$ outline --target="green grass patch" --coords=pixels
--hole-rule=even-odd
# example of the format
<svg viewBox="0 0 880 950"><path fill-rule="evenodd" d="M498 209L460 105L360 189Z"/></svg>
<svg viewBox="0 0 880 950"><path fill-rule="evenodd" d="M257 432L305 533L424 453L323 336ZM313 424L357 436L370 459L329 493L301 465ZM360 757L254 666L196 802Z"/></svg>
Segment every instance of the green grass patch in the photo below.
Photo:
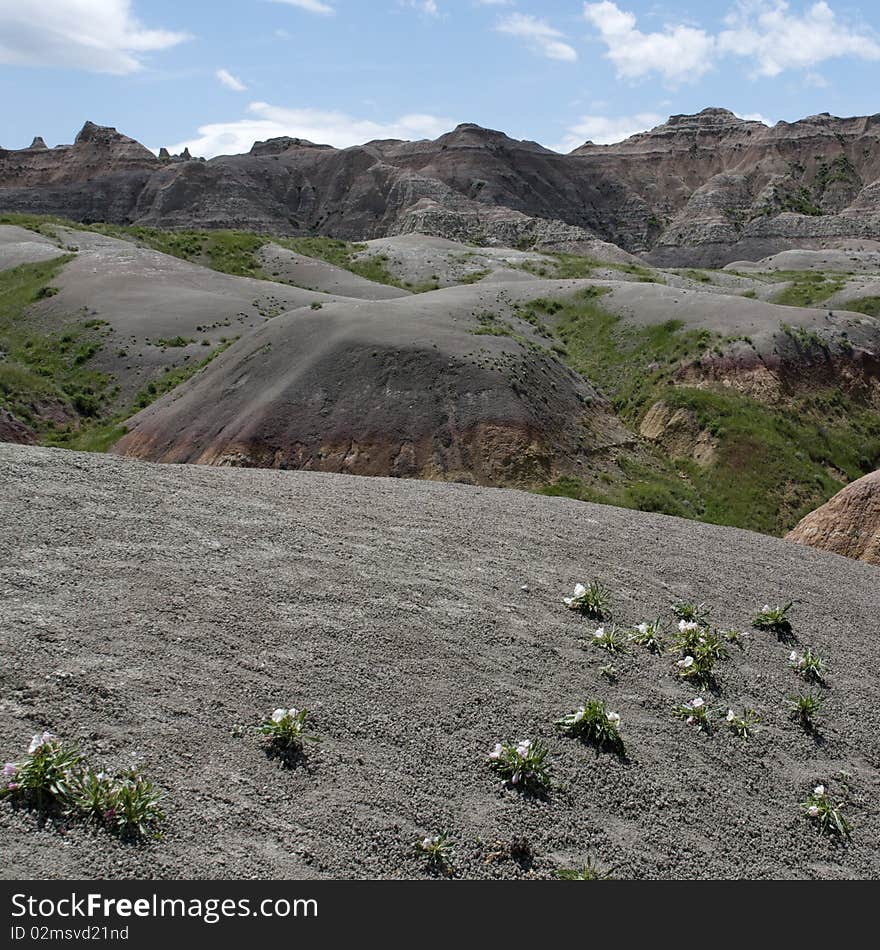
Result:
<svg viewBox="0 0 880 950"><path fill-rule="evenodd" d="M873 317L880 317L880 297L876 296L871 296L856 300L848 301L842 305L842 309L860 313Z"/></svg>
<svg viewBox="0 0 880 950"><path fill-rule="evenodd" d="M791 285L779 293L773 298L772 302L781 305L801 307L812 307L822 303L845 286L846 281L844 277L830 276L814 272L777 272L776 279L783 281L791 281Z"/></svg>
<svg viewBox="0 0 880 950"><path fill-rule="evenodd" d="M717 461L705 468L690 460L669 460L661 450L635 459L622 454L617 472L607 473L594 482L565 478L543 489L544 493L687 517L779 535L790 529L801 517L836 493L844 484L880 466L880 414L849 399L835 389L792 398L786 407L768 406L732 390L692 388L675 380L680 367L725 341L703 330L688 330L677 319L646 327L628 326L601 306L602 288L592 288L567 301L555 301L548 312L543 301L531 302L532 313L546 313L564 347L563 360L601 389L624 422L636 432L646 411L657 402L692 412L698 426L717 439Z"/></svg>

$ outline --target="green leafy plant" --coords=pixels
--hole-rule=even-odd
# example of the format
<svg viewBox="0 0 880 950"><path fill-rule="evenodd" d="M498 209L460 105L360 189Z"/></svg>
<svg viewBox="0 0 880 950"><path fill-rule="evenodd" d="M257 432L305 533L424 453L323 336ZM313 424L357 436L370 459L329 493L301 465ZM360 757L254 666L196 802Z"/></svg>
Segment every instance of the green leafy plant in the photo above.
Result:
<svg viewBox="0 0 880 950"><path fill-rule="evenodd" d="M585 865L580 868L562 869L557 870L556 875L558 879L570 881L584 881L607 880L611 879L609 874L601 869L590 860Z"/></svg>
<svg viewBox="0 0 880 950"><path fill-rule="evenodd" d="M791 717L798 722L808 731L813 731L815 727L815 720L820 712L824 700L820 694L811 691L807 693L800 692L788 698Z"/></svg>
<svg viewBox="0 0 880 950"><path fill-rule="evenodd" d="M596 629L593 634L591 641L593 645L602 649L612 654L622 654L627 652L626 646L627 642L626 636L614 626L608 627L603 626Z"/></svg>
<svg viewBox="0 0 880 950"><path fill-rule="evenodd" d="M16 798L43 810L52 805L65 806L70 800L72 784L82 761L82 756L76 748L65 743L52 733L45 731L34 736L30 744L27 757L20 763L7 763L2 771L7 783L0 791L0 796Z"/></svg>
<svg viewBox="0 0 880 950"><path fill-rule="evenodd" d="M675 711L675 715L698 730L707 733L711 730L711 722L707 705L702 697L697 697L693 700L676 707Z"/></svg>
<svg viewBox="0 0 880 950"><path fill-rule="evenodd" d="M307 737L304 732L307 716L307 710L300 710L293 707L288 709L278 708L260 725L260 731L274 747L287 752L302 750L304 741Z"/></svg>
<svg viewBox="0 0 880 950"><path fill-rule="evenodd" d="M449 840L449 832L444 832L439 834L428 835L416 843L416 850L426 856L429 866L441 870L448 871L454 858L455 852L453 845Z"/></svg>
<svg viewBox="0 0 880 950"><path fill-rule="evenodd" d="M652 622L641 622L630 635L630 640L638 645L646 648L650 651L658 654L663 651L664 646L662 621L658 618Z"/></svg>
<svg viewBox="0 0 880 950"><path fill-rule="evenodd" d="M824 784L817 784L805 802L800 803L804 813L808 818L816 823L823 834L835 834L843 838L849 838L851 834L851 825L844 816L840 805L830 797Z"/></svg>
<svg viewBox="0 0 880 950"><path fill-rule="evenodd" d="M792 628L787 615L794 603L790 601L784 605L775 607L765 604L753 619L752 624L756 629L769 630L778 634L791 634Z"/></svg>
<svg viewBox="0 0 880 950"><path fill-rule="evenodd" d="M789 656L789 665L806 680L820 684L824 681L823 674L826 668L824 661L811 647L807 647L802 654L793 649Z"/></svg>
<svg viewBox="0 0 880 950"><path fill-rule="evenodd" d="M158 837L157 825L163 821L165 816L161 806L161 795L152 783L136 770L132 769L114 780L109 806L105 816L105 822L119 834L124 837Z"/></svg>
<svg viewBox="0 0 880 950"><path fill-rule="evenodd" d="M566 735L591 743L599 750L607 749L621 756L625 753L624 743L619 731L620 717L618 713L608 711L603 700L594 699L588 701L574 712L563 717L554 724Z"/></svg>
<svg viewBox="0 0 880 950"><path fill-rule="evenodd" d="M672 607L672 612L680 621L695 622L703 626L707 626L709 622L710 610L702 603L697 604L685 601L676 602Z"/></svg>
<svg viewBox="0 0 880 950"><path fill-rule="evenodd" d="M750 738L759 719L759 717L754 709L747 709L739 716L733 709L729 709L725 721L728 727L733 733L741 738L746 739Z"/></svg>
<svg viewBox="0 0 880 950"><path fill-rule="evenodd" d="M108 815L114 815L115 795L115 787L112 778L104 772L95 772L87 767L78 774L72 784L70 797L73 808L86 819L100 824L107 820Z"/></svg>
<svg viewBox="0 0 880 950"><path fill-rule="evenodd" d="M600 621L609 616L610 606L610 592L597 581L593 581L588 588L580 583L576 584L573 596L564 598L564 602L568 608Z"/></svg>
<svg viewBox="0 0 880 950"><path fill-rule="evenodd" d="M512 787L538 791L546 789L550 782L550 771L546 761L549 751L539 740L531 740L525 739L515 744L510 742L498 742L489 754L490 766L499 773L508 785Z"/></svg>

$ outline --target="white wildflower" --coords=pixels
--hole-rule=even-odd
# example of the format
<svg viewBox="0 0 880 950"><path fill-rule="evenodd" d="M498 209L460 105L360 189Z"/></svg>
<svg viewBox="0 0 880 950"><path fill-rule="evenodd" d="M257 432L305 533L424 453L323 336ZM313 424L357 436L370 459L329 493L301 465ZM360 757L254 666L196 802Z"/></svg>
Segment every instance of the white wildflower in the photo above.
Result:
<svg viewBox="0 0 880 950"><path fill-rule="evenodd" d="M697 697L690 704L692 708L696 710L700 709L704 707L705 703L704 699L701 697Z"/></svg>
<svg viewBox="0 0 880 950"><path fill-rule="evenodd" d="M826 790L824 784L818 784L814 789L814 794L818 797L824 797Z"/></svg>
<svg viewBox="0 0 880 950"><path fill-rule="evenodd" d="M272 713L271 717L272 721L276 723L280 723L287 715L287 710L279 708Z"/></svg>
<svg viewBox="0 0 880 950"><path fill-rule="evenodd" d="M810 817L815 818L819 816L819 807L816 805L810 805L807 811Z"/></svg>
<svg viewBox="0 0 880 950"><path fill-rule="evenodd" d="M676 665L682 669L688 669L694 665L695 659L689 655L678 661Z"/></svg>
<svg viewBox="0 0 880 950"><path fill-rule="evenodd" d="M497 743L493 749L489 754L489 758L492 760L496 760L500 759L503 752L503 747L502 743Z"/></svg>
<svg viewBox="0 0 880 950"><path fill-rule="evenodd" d="M619 714L615 712L608 712L607 715L607 719L612 725L617 726L619 723L621 718Z"/></svg>

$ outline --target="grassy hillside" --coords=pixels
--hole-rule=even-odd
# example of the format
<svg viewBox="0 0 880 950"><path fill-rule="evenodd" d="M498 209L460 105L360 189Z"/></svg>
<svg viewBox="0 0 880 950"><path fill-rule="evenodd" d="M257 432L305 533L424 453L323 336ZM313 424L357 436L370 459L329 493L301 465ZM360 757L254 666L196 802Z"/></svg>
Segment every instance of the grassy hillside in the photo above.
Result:
<svg viewBox="0 0 880 950"><path fill-rule="evenodd" d="M718 442L716 462L704 467L689 459L670 458L658 449L653 467L621 457L619 478L591 483L565 478L543 489L547 493L677 515L774 534L784 534L805 514L824 502L846 484L880 465L880 413L833 390L821 389L805 395L792 395L784 406L770 406L727 387L701 388L682 384L675 376L681 364L725 343L724 338L704 331L686 330L678 320L639 329L627 326L601 307L602 290L594 289L567 303L533 302L526 315L545 318L564 347L564 360L606 393L623 421L636 432L648 409L657 402L693 413L698 427Z"/></svg>

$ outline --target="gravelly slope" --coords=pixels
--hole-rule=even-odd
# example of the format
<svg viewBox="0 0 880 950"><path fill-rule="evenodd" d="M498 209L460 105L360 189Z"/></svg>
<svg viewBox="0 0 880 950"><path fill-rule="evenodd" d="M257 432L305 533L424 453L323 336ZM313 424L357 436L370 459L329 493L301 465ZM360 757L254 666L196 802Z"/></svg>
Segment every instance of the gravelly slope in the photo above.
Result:
<svg viewBox="0 0 880 950"><path fill-rule="evenodd" d="M411 877L425 874L412 843L426 832L447 827L457 842L460 876L547 876L592 857L618 877L880 877L880 711L877 665L880 574L874 567L750 533L509 491L319 474L150 465L4 444L0 448L0 748L12 759L42 727L76 740L95 762L112 767L138 763L166 790L169 820L165 839L140 848L0 805L3 877ZM613 590L616 619L627 624L662 613L679 597L707 601L721 626L745 628L756 606L793 597L795 635L825 656L831 669L820 738L811 738L789 721L781 703L799 684L787 664L789 646L756 631L722 664L718 696L706 694L713 709L755 707L763 717L758 733L747 743L719 729L704 737L671 716L672 706L695 695L672 676L673 659L635 652L616 660L620 680L609 685L598 672L609 656L580 642L592 628L559 603L576 581L596 576ZM503 789L486 766L486 751L503 737L541 737L549 744L557 785L543 802ZM319 739L305 768L286 770L265 755L250 727L277 704L308 706ZM554 735L552 721L594 694L620 712L629 759L620 761ZM849 847L821 838L799 813L798 804L817 780L842 795L840 771L850 774L847 813L855 826ZM535 859L513 861L502 847L516 837L527 838Z"/></svg>

